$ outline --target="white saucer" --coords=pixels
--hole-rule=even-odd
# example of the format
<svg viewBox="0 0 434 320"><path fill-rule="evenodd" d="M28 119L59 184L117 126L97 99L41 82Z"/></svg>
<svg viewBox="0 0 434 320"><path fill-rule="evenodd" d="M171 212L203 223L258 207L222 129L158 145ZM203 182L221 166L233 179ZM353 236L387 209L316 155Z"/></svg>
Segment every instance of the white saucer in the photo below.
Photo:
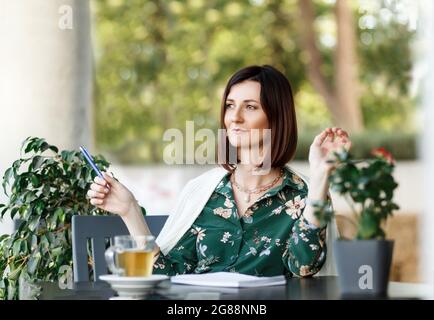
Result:
<svg viewBox="0 0 434 320"><path fill-rule="evenodd" d="M112 289L116 291L120 297L141 298L145 296L149 293L150 289L156 286L161 282L170 278L165 275L159 275L157 274L146 277L129 277L114 275L100 275L99 279L107 282L111 285Z"/></svg>

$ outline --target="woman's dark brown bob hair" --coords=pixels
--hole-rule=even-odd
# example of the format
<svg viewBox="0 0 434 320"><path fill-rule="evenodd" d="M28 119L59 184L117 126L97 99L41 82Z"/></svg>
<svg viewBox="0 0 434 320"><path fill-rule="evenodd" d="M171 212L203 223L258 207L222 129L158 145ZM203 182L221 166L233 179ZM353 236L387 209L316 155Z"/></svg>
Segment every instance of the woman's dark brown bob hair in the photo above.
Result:
<svg viewBox="0 0 434 320"><path fill-rule="evenodd" d="M237 84L247 80L258 82L261 86L260 101L269 123L271 131L271 167L282 167L292 159L295 153L297 145L297 124L292 91L291 86L287 78L279 71L273 67L268 65L261 66L249 66L240 70L233 75L228 82L224 91L221 106L221 129L226 129L224 123L226 99L232 87ZM233 171L236 164L229 162L229 148L234 148L228 140L227 135L225 135L225 143L219 143L218 148L219 162L227 171Z"/></svg>

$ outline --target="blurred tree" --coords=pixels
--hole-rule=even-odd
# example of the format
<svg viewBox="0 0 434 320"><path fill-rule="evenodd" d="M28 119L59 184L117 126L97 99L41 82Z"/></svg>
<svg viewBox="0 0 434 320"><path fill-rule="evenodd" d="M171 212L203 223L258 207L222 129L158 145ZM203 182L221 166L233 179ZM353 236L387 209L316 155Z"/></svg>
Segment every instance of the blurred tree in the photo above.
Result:
<svg viewBox="0 0 434 320"><path fill-rule="evenodd" d="M249 64L270 64L279 68L290 80L293 86L301 131L314 131L338 121L339 110L330 115L326 110L330 105L324 97L324 92L337 92L337 82L349 85L344 68L338 73L344 76L335 76L338 64L334 58L339 52L351 50L337 47L343 36L336 33L335 2L328 0L312 1L314 35L321 62L318 68L322 75L321 83L327 90L321 90L310 75L307 50L303 44L305 24L301 23L298 0L206 0L171 1L155 0L109 0L92 2L96 29L95 47L96 67L96 134L99 148L106 153L112 152L120 162L160 162L163 148L162 135L167 128L185 129L186 120L194 120L195 129L208 128L216 130L219 126L220 98L226 81L237 70ZM331 96L338 101L356 101L359 92L362 115L350 117L365 120L360 123L370 129L392 130L408 121L414 106L408 92L411 59L409 46L414 32L408 29L408 22L397 19L400 0L380 1L377 7L368 10L362 6L348 7L356 20L353 24L357 38L356 45L360 75L355 68L350 78L360 80L359 91L342 90L350 98ZM382 22L374 26L362 24L370 15ZM379 14L389 11L392 19L383 21Z"/></svg>

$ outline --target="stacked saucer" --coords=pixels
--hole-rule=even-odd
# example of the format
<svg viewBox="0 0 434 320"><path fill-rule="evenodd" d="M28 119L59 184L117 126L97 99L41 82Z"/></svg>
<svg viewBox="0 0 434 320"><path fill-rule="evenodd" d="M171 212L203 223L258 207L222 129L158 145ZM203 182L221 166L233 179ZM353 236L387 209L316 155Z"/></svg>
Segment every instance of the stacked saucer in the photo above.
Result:
<svg viewBox="0 0 434 320"><path fill-rule="evenodd" d="M145 277L130 277L114 275L100 275L100 280L108 282L111 286L118 294L119 298L123 298L140 299L144 298L151 290L153 288L160 284L163 281L169 279L169 277L165 275L153 275Z"/></svg>

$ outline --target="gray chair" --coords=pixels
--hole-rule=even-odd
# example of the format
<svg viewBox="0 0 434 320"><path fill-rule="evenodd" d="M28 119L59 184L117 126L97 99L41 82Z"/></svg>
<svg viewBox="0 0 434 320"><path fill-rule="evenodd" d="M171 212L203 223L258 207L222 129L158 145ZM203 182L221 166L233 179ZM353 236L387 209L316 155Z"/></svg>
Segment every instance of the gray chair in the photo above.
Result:
<svg viewBox="0 0 434 320"><path fill-rule="evenodd" d="M88 240L91 239L91 244L93 264L93 280L98 281L99 275L107 274L108 271L104 255L108 238L111 242L114 236L121 235L128 235L129 233L122 219L118 216L85 216L75 215L72 219L72 244L73 264L74 282L89 281L88 256ZM152 234L156 237L161 230L168 216L166 215L157 216L146 216L145 219Z"/></svg>

